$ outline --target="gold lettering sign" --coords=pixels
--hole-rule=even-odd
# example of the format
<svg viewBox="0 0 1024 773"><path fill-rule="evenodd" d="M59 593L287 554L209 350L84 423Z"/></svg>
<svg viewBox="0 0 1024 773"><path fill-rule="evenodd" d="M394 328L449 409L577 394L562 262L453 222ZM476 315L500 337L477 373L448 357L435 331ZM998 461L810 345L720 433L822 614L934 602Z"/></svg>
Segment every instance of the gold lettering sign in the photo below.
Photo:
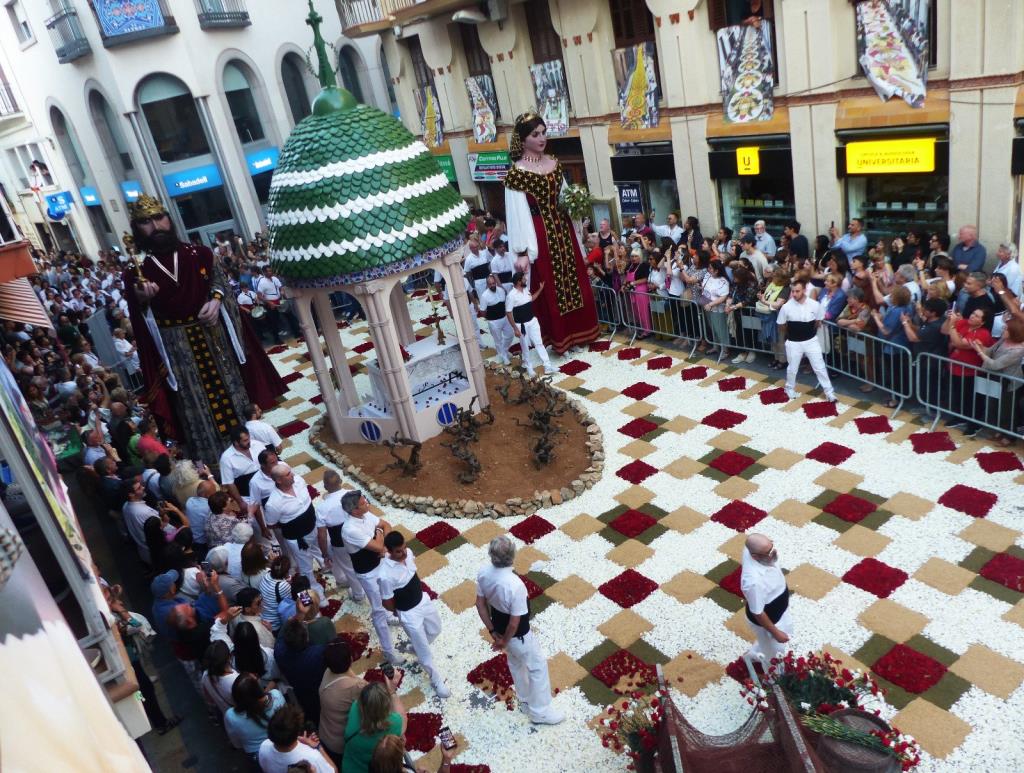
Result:
<svg viewBox="0 0 1024 773"><path fill-rule="evenodd" d="M912 138L875 141L851 142L846 145L846 171L850 174L927 173L935 171L935 138Z"/></svg>
<svg viewBox="0 0 1024 773"><path fill-rule="evenodd" d="M736 149L737 173L741 176L755 176L760 174L759 159L759 147L740 147Z"/></svg>

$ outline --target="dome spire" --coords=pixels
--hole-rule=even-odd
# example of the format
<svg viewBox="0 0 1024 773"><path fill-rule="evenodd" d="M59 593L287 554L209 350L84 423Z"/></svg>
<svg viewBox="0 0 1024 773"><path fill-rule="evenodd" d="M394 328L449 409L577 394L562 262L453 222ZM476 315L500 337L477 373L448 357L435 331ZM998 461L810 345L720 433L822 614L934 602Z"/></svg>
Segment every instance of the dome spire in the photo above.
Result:
<svg viewBox="0 0 1024 773"><path fill-rule="evenodd" d="M312 107L314 115L325 115L335 112L348 110L354 108L357 102L352 94L346 90L339 87L327 53L327 48L320 29L323 18L316 10L312 0L308 0L309 12L306 22L313 30L314 38L314 47L318 62L317 76L322 88L321 92L314 100Z"/></svg>

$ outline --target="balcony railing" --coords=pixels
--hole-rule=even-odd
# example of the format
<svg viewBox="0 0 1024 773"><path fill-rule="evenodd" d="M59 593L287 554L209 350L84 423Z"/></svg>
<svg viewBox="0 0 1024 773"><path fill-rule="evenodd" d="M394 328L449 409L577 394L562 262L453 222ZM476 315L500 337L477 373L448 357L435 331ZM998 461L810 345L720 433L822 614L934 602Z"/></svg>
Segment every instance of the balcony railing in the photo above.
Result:
<svg viewBox="0 0 1024 773"><path fill-rule="evenodd" d="M63 7L45 23L50 33L59 63L68 63L76 60L91 53L91 47L84 33L75 8Z"/></svg>
<svg viewBox="0 0 1024 773"><path fill-rule="evenodd" d="M17 103L10 85L5 82L0 82L0 117L4 117L17 114L21 112L21 110Z"/></svg>
<svg viewBox="0 0 1024 773"><path fill-rule="evenodd" d="M343 30L347 31L354 28L360 28L368 25L384 27L388 26L395 12L422 2L424 0L342 0L340 5Z"/></svg>
<svg viewBox="0 0 1024 773"><path fill-rule="evenodd" d="M197 0L198 18L202 29L237 28L251 25L250 17L244 0Z"/></svg>

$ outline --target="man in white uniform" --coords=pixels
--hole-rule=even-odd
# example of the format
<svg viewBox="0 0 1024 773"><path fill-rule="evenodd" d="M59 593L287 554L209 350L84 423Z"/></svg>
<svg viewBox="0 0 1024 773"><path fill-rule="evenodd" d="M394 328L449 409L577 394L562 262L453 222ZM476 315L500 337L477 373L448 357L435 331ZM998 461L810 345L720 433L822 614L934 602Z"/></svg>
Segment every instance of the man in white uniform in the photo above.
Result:
<svg viewBox="0 0 1024 773"><path fill-rule="evenodd" d="M245 426L249 433L252 440L257 441L279 453L282 445L282 439L273 427L262 419L264 413L258 404L251 403L246 406L244 413L246 419Z"/></svg>
<svg viewBox="0 0 1024 773"><path fill-rule="evenodd" d="M231 443L220 457L219 464L221 484L226 487L227 492L243 511L250 502L250 483L253 476L259 471L258 456L266 447L263 443L253 440L245 427L235 427L230 431Z"/></svg>
<svg viewBox="0 0 1024 773"><path fill-rule="evenodd" d="M522 364L532 373L533 369L529 362L529 352L531 345L536 349L546 374L556 373L557 369L552 366L545 348L539 323L534 315L532 303L543 291L545 283L541 281L536 292L531 295L526 285L527 277L523 272L516 272L513 277L513 288L506 296L506 314L508 321L513 327L516 336L520 339Z"/></svg>
<svg viewBox="0 0 1024 773"><path fill-rule="evenodd" d="M777 322L781 336L785 339L785 348L788 361L786 392L790 399L796 399L798 395L795 390L796 378L802 358L806 355L828 401L835 402L836 396L825 366L821 346L817 336L817 331L824 317L824 308L815 300L810 298L806 292L806 280L796 279L791 282L791 296L778 312Z"/></svg>
<svg viewBox="0 0 1024 773"><path fill-rule="evenodd" d="M506 292L500 283L496 274L492 273L487 278L487 288L480 297L480 305L485 315L499 360L505 365L510 364L509 349L515 335L506 313Z"/></svg>
<svg viewBox="0 0 1024 773"><path fill-rule="evenodd" d="M512 279L515 269L514 260L507 250L507 243L503 238L494 243L494 256L491 260L490 267L491 272L497 275L498 279L506 293L512 289Z"/></svg>
<svg viewBox="0 0 1024 773"><path fill-rule="evenodd" d="M349 516L342 528L342 536L345 548L349 552L358 581L369 599L371 608L371 620L386 658L392 665L401 666L404 662L395 650L389 628L388 615L382 604L378 580L384 548L384 534L392 530L391 525L369 512L369 504L359 491L349 491L341 497L342 508Z"/></svg>
<svg viewBox="0 0 1024 773"><path fill-rule="evenodd" d="M471 281L473 289L478 299L486 288L486 279L491 270L490 268L491 254L486 250L481 248L478 237L473 236L468 239L464 263L464 271L467 278Z"/></svg>
<svg viewBox="0 0 1024 773"><path fill-rule="evenodd" d="M771 539L760 533L751 533L746 540L742 560L741 590L746 602L746 614L748 622L756 636L756 642L744 656L761 661L766 671L774 658L781 658L790 648L788 644L793 632L792 621L788 611L789 591L783 573L777 564L778 556Z"/></svg>
<svg viewBox="0 0 1024 773"><path fill-rule="evenodd" d="M254 474L249 483L249 497L253 507L258 507L265 524L265 507L270 495L276 487L271 475L272 468L280 461L277 453L271 448L264 448L257 456L259 470ZM268 527L269 537L262 539L262 544L284 544L284 548L288 551L288 543L280 535L279 530ZM288 553L293 566L297 566L299 558L297 554Z"/></svg>
<svg viewBox="0 0 1024 773"><path fill-rule="evenodd" d="M392 531L385 535L384 543L387 553L382 562L378 579L383 607L396 613L401 625L408 636L418 659L429 677L435 692L439 698L444 699L450 697L450 691L434 664L430 645L441 632L441 621L433 601L423 590L412 553L407 549L402 534L396 531Z"/></svg>
<svg viewBox="0 0 1024 773"><path fill-rule="evenodd" d="M478 572L476 583L476 610L493 640L492 649L506 652L509 668L520 704L520 710L527 714L532 722L539 724L559 724L565 715L553 706L547 662L530 627L530 614L525 584L514 572L515 545L509 537L503 535L491 541L489 547L490 563Z"/></svg>
<svg viewBox="0 0 1024 773"><path fill-rule="evenodd" d="M331 570L339 588L348 587L354 602L362 603L366 598L352 564L351 556L345 548L342 533L343 526L348 517L341 505L341 498L347 491L343 489L340 475L334 470L328 469L323 476L323 483L327 493L321 500L317 512L317 536L321 552L329 560L325 563Z"/></svg>
<svg viewBox="0 0 1024 773"><path fill-rule="evenodd" d="M271 469L271 476L276 486L268 499L265 507L267 523L279 529L292 554L298 556L297 570L309 580L311 589L317 592L322 608L326 607L328 603L324 589L317 580L314 572L310 547L316 544L316 515L306 483L301 477L294 474L288 465L280 462Z"/></svg>

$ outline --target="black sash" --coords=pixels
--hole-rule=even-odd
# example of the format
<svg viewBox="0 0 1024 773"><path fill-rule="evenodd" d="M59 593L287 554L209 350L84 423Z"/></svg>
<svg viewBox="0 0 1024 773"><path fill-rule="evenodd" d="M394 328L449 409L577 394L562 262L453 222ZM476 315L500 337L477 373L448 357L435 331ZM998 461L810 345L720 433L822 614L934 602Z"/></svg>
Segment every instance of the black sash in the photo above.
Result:
<svg viewBox="0 0 1024 773"><path fill-rule="evenodd" d="M381 560L380 554L366 548L363 548L351 555L353 567L358 574L366 574L376 569Z"/></svg>
<svg viewBox="0 0 1024 773"><path fill-rule="evenodd" d="M796 342L801 342L809 340L815 337L816 333L816 323L812 321L806 322L788 321L787 326L786 335L787 339Z"/></svg>
<svg viewBox="0 0 1024 773"><path fill-rule="evenodd" d="M400 611L408 611L415 608L421 601L423 597L422 587L417 572L413 576L405 586L395 589L393 597L396 609Z"/></svg>
<svg viewBox="0 0 1024 773"><path fill-rule="evenodd" d="M342 527L340 524L335 526L328 526L326 527L332 547L344 547L344 542L342 536Z"/></svg>
<svg viewBox="0 0 1024 773"><path fill-rule="evenodd" d="M497 276L502 284L511 284L513 276L513 271L505 271L503 272L497 272Z"/></svg>
<svg viewBox="0 0 1024 773"><path fill-rule="evenodd" d="M509 624L512 615L496 610L493 606L488 606L492 624L499 635L503 635ZM530 621L529 600L528 602L528 610L526 614L520 617L518 627L512 636L522 639L530 630Z"/></svg>
<svg viewBox="0 0 1024 773"><path fill-rule="evenodd" d="M534 318L532 303L533 301L517 306L512 309L513 318L516 323L525 324Z"/></svg>
<svg viewBox="0 0 1024 773"><path fill-rule="evenodd" d="M505 305L502 301L486 307L485 312L486 319L490 321L498 321L505 317L506 313L505 310Z"/></svg>
<svg viewBox="0 0 1024 773"><path fill-rule="evenodd" d="M316 525L315 512L312 503L303 514L288 522L279 524L282 534L286 539L295 540L301 550L308 550L308 545L303 538L315 529Z"/></svg>
<svg viewBox="0 0 1024 773"><path fill-rule="evenodd" d="M770 602L766 604L763 611L766 613L773 624L778 623L788 607L789 593L788 585L782 593ZM751 623L760 626L760 624L750 611L749 607L745 607L746 616Z"/></svg>
<svg viewBox="0 0 1024 773"><path fill-rule="evenodd" d="M250 493L250 482L258 470L254 470L253 472L235 477L234 484L237 488L241 496L248 497Z"/></svg>
<svg viewBox="0 0 1024 773"><path fill-rule="evenodd" d="M489 263L484 263L470 269L469 272L471 277L474 281L481 280L485 280L491 272L490 269Z"/></svg>

